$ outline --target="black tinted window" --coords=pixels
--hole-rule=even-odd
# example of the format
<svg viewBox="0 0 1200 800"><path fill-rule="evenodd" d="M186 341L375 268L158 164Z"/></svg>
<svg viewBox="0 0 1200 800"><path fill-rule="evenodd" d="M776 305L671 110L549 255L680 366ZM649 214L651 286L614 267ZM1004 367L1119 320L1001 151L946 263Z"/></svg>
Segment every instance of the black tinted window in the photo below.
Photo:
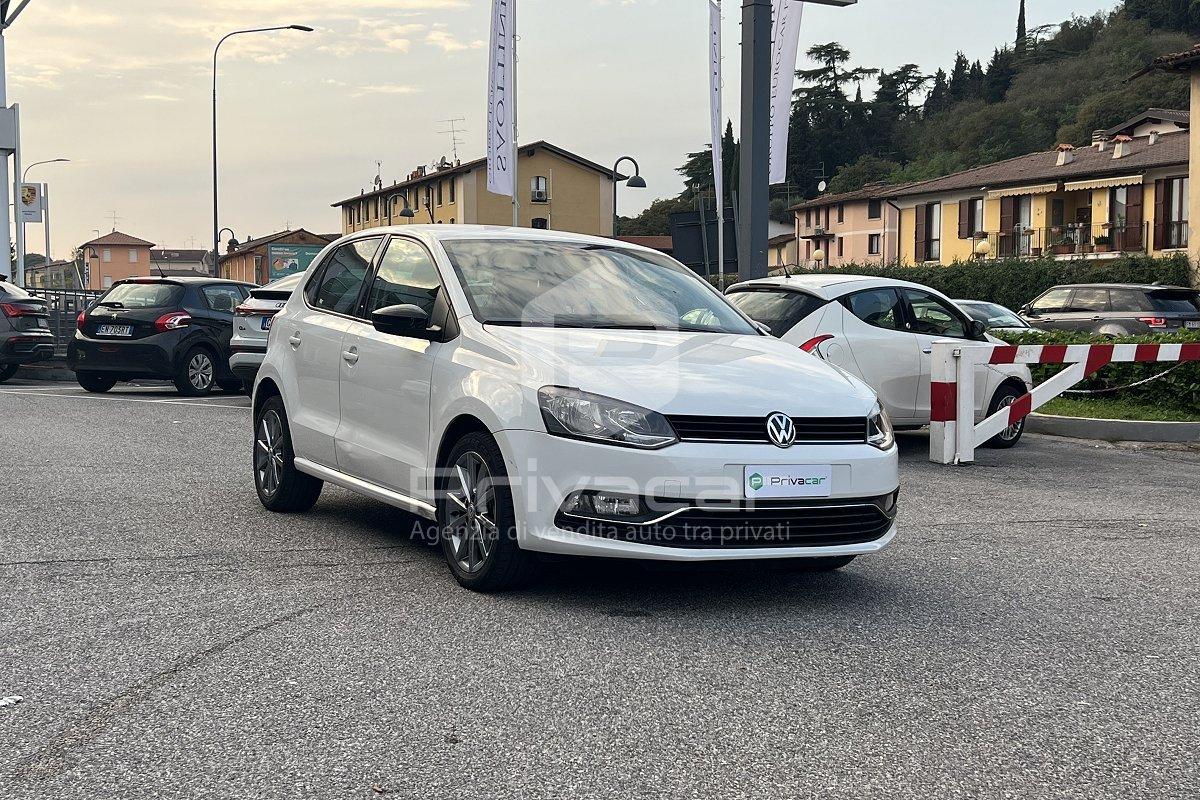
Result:
<svg viewBox="0 0 1200 800"><path fill-rule="evenodd" d="M1153 310L1150 302L1143 291L1130 289L1113 289L1109 291L1111 310L1119 312L1137 312Z"/></svg>
<svg viewBox="0 0 1200 800"><path fill-rule="evenodd" d="M175 284L153 283L127 283L114 286L101 300L102 304L118 303L125 308L153 308L177 306L182 299L183 287Z"/></svg>
<svg viewBox="0 0 1200 800"><path fill-rule="evenodd" d="M727 296L731 303L752 319L769 327L773 335L781 337L802 320L825 305L825 301L806 293L781 290L764 290L754 289L734 293Z"/></svg>
<svg viewBox="0 0 1200 800"><path fill-rule="evenodd" d="M211 309L222 312L231 312L244 298L241 286L225 284L206 286L202 288L205 299Z"/></svg>
<svg viewBox="0 0 1200 800"><path fill-rule="evenodd" d="M368 316L377 309L399 304L413 304L431 314L440 284L439 275L429 254L422 246L411 240L394 238L388 244L371 288L366 310Z"/></svg>
<svg viewBox="0 0 1200 800"><path fill-rule="evenodd" d="M342 314L353 313L372 258L381 240L377 238L359 240L339 247L331 253L318 276L305 291L309 301L314 307Z"/></svg>
<svg viewBox="0 0 1200 800"><path fill-rule="evenodd" d="M1075 290L1070 302L1069 312L1099 312L1108 310L1108 289L1089 289L1085 288Z"/></svg>
<svg viewBox="0 0 1200 800"><path fill-rule="evenodd" d="M1155 310L1168 313L1200 313L1200 294L1194 291L1178 290L1159 290L1150 292L1149 296Z"/></svg>
<svg viewBox="0 0 1200 800"><path fill-rule="evenodd" d="M846 307L858 318L871 326L892 330L902 330L901 322L902 318L901 303L898 293L891 289L880 289L857 293L845 299Z"/></svg>

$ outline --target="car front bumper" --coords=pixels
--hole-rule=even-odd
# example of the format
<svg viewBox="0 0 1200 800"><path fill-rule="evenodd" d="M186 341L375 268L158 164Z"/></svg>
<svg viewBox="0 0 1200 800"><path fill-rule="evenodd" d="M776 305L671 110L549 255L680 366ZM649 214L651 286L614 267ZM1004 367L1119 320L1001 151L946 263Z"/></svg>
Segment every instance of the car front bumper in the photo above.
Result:
<svg viewBox="0 0 1200 800"><path fill-rule="evenodd" d="M895 507L873 519L869 531L830 543L830 538L798 536L776 547L771 539L723 534L726 519L750 526L778 523L806 526L814 515L828 514L831 507L860 510L885 497L894 497L899 482L896 448L884 452L868 445L797 445L787 449L758 444L680 443L654 452L565 439L541 432L508 430L503 432L520 545L525 549L561 554L675 561L710 561L858 555L880 551L896 536ZM678 527L666 538L660 525L654 535L627 535L627 524L605 521L610 535L582 531L578 519L569 519L571 531L562 526L568 519L559 515L566 497L579 490L599 490L651 498L665 508L686 506L679 519L695 521L707 513L721 528L708 538L682 533ZM744 467L748 465L831 465L834 485L828 499L746 501Z"/></svg>

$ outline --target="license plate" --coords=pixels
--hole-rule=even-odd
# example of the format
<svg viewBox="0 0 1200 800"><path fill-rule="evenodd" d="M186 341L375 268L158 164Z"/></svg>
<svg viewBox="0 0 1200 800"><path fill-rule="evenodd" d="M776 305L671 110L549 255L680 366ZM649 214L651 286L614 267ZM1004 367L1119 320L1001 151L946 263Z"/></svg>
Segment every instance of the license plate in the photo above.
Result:
<svg viewBox="0 0 1200 800"><path fill-rule="evenodd" d="M752 499L780 499L822 497L829 497L832 493L832 465L749 465L744 467L744 488L746 497Z"/></svg>
<svg viewBox="0 0 1200 800"><path fill-rule="evenodd" d="M1200 320L1189 320L1185 322L1185 327L1189 329L1200 329Z"/></svg>
<svg viewBox="0 0 1200 800"><path fill-rule="evenodd" d="M267 331L271 328L273 321L273 316L266 316L261 321L261 330Z"/></svg>
<svg viewBox="0 0 1200 800"><path fill-rule="evenodd" d="M97 335L102 336L131 336L132 332L132 326L128 325L118 325L104 324L97 327Z"/></svg>

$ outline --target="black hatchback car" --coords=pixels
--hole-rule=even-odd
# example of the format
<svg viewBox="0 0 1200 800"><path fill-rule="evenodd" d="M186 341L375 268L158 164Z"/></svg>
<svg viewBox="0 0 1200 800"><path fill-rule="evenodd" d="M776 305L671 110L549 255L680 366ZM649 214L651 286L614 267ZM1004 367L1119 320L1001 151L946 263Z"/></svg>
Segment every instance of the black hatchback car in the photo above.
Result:
<svg viewBox="0 0 1200 800"><path fill-rule="evenodd" d="M1047 330L1062 330L1114 336L1142 335L1200 328L1200 292L1191 288L1150 284L1088 284L1059 286L1048 290L1020 310L1021 317L1034 327Z"/></svg>
<svg viewBox="0 0 1200 800"><path fill-rule="evenodd" d="M252 285L217 278L137 278L116 282L98 301L78 316L76 333L68 348L68 364L82 387L91 392L106 392L118 382L142 377L172 380L181 394L193 396L208 394L215 386L228 391L239 391L242 382L228 370L229 344L233 328L234 309L247 297Z"/></svg>

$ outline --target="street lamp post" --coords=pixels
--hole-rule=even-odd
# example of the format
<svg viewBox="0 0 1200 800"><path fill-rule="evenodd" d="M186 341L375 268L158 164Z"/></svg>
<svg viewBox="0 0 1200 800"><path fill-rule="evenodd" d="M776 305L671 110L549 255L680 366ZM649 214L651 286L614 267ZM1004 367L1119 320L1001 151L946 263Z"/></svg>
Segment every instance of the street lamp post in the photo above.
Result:
<svg viewBox="0 0 1200 800"><path fill-rule="evenodd" d="M47 269L46 274L49 275L49 267L52 259L50 253L51 239L50 214L48 196L43 186L43 223L45 246L44 263ZM22 176L22 184L26 183L29 171L34 167L47 164L70 162L68 158L57 158L35 162L25 167ZM23 224L20 220L18 211L18 224Z"/></svg>
<svg viewBox="0 0 1200 800"><path fill-rule="evenodd" d="M618 170L621 163L627 160L633 164L636 173L625 181L628 188L646 188L647 184L640 174L640 168L637 161L632 156L622 156L615 163L613 169L613 226L612 237L616 237L618 232L619 218L617 211L617 200Z"/></svg>
<svg viewBox="0 0 1200 800"><path fill-rule="evenodd" d="M407 192L403 191L389 196L386 201L387 215L389 226L393 224L394 201L400 198L403 202L404 208L399 212L399 216L403 218L411 219L415 217L415 213L410 206L407 196Z"/></svg>
<svg viewBox="0 0 1200 800"><path fill-rule="evenodd" d="M227 246L227 252L238 245L235 231L228 227L224 227L217 233L218 241L221 234L228 232L230 236ZM214 259L213 269L215 277L220 277L219 268L219 263L220 253L217 252ZM257 275L255 281L257 284Z"/></svg>
<svg viewBox="0 0 1200 800"><path fill-rule="evenodd" d="M303 25L286 25L233 31L225 35L218 41L213 53L212 126L212 163L213 225L213 267L215 272L219 253L219 234L218 165L217 98L217 60L220 47L228 39L236 35L287 30L295 30L305 32L312 32L314 28Z"/></svg>

